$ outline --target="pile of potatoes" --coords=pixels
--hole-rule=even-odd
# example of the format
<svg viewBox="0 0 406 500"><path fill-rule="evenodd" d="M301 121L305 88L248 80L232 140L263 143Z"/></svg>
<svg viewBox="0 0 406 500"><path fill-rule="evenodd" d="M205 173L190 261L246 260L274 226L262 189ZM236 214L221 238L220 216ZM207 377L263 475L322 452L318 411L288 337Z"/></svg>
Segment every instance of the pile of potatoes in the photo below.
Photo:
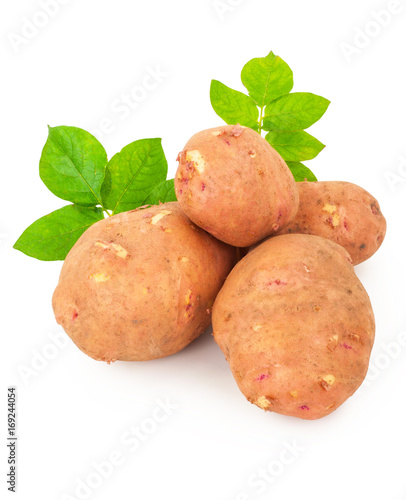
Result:
<svg viewBox="0 0 406 500"><path fill-rule="evenodd" d="M118 360L137 361L154 359L177 353L199 336L213 322L213 336L226 357L239 388L248 400L262 409L305 419L316 419L331 413L356 391L366 375L375 332L374 316L368 295L354 272L353 266L371 257L383 242L387 225L376 199L363 189L348 182L296 182L285 162L261 135L248 128L237 125L213 128L193 135L179 155L175 186L178 201L138 209L113 216L96 223L81 236L66 258L53 299L55 318L79 348L94 359L109 362Z"/></svg>

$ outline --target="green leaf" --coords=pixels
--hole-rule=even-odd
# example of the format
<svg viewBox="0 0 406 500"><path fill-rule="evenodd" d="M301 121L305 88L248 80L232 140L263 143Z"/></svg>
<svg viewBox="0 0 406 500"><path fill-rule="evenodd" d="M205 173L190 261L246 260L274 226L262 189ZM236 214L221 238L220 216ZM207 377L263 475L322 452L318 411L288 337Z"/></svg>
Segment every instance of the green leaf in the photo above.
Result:
<svg viewBox="0 0 406 500"><path fill-rule="evenodd" d="M326 98L310 93L290 93L282 96L268 104L265 111L265 116L263 120L263 129L268 131L273 130L294 131L306 129L312 125L320 119L326 111L330 103Z"/></svg>
<svg viewBox="0 0 406 500"><path fill-rule="evenodd" d="M318 180L312 171L307 167L303 164L299 162L287 162L287 164L293 175L296 182L301 182L306 180L310 182L315 182Z"/></svg>
<svg viewBox="0 0 406 500"><path fill-rule="evenodd" d="M167 163L161 143L161 139L157 138L153 139L145 139L136 141L125 147L111 159L107 166L106 173L106 178L102 188L102 198L104 207L112 210L114 214L134 209L142 205L145 199L156 185L166 180L167 172Z"/></svg>
<svg viewBox="0 0 406 500"><path fill-rule="evenodd" d="M49 214L37 220L25 230L13 247L31 257L45 261L64 260L66 256L81 235L94 223L103 219L103 212L101 208L87 208L74 205L68 205Z"/></svg>
<svg viewBox="0 0 406 500"><path fill-rule="evenodd" d="M283 131L271 131L264 137L268 142L282 157L286 161L298 162L313 159L326 147L319 141L317 139L306 132L302 131L287 132Z"/></svg>
<svg viewBox="0 0 406 500"><path fill-rule="evenodd" d="M230 88L216 80L212 80L211 84L210 93L211 104L215 112L228 124L239 124L253 129L258 132L258 124L259 112L255 103L250 97L240 92Z"/></svg>
<svg viewBox="0 0 406 500"><path fill-rule="evenodd" d="M174 185L174 179L170 179L163 182L157 185L152 191L145 199L141 205L158 205L162 203L177 201Z"/></svg>
<svg viewBox="0 0 406 500"><path fill-rule="evenodd" d="M260 58L255 58L249 61L243 68L241 75L242 82L249 92L249 94L259 107L263 107L269 104L273 100L282 95L290 92L293 87L293 73L289 66L279 57L270 52L266 57Z"/></svg>
<svg viewBox="0 0 406 500"><path fill-rule="evenodd" d="M104 180L107 155L103 147L96 138L84 130L74 127L60 126L53 128L49 127L49 133L47 141L43 149L40 161L40 177L51 192L61 198L83 206L94 206L101 203L100 189Z"/></svg>

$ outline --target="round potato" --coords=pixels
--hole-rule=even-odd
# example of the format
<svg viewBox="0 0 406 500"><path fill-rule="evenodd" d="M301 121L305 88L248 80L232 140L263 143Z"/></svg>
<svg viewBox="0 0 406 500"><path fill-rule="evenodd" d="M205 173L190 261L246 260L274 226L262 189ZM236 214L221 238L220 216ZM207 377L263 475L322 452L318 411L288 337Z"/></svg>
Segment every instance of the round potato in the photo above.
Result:
<svg viewBox="0 0 406 500"><path fill-rule="evenodd" d="M293 177L285 162L261 135L249 128L229 125L205 130L193 136L178 157L179 165L175 179L175 187L177 198L186 215L198 225L222 241L238 247L245 247L253 244L281 229L293 219L298 209L298 197L297 188Z"/></svg>
<svg viewBox="0 0 406 500"><path fill-rule="evenodd" d="M217 240L193 224L183 213L177 203L169 203L149 208L122 213L96 223L83 234L69 253L63 265L58 285L53 296L53 306L57 322L61 325L79 348L94 359L110 362L117 360L146 360L163 357L180 351L203 332L210 323L212 304L227 275L235 262L237 250Z"/></svg>
<svg viewBox="0 0 406 500"><path fill-rule="evenodd" d="M336 243L318 236L298 235L279 236L269 239L253 250L236 265L216 298L213 311L213 327L215 339L224 353L239 387L248 400L265 410L307 419L318 419L334 411L359 387L366 375L375 332L374 316L368 295L356 276L347 251Z"/></svg>
<svg viewBox="0 0 406 500"><path fill-rule="evenodd" d="M343 246L349 253L355 265L367 260L378 250L384 239L386 232L386 221L381 212L379 204L375 198L365 190L357 185L348 182L332 181L322 182L301 182L297 183L299 195L299 208L296 216L291 223L279 230L278 234L298 233L305 234L311 234L325 237Z"/></svg>

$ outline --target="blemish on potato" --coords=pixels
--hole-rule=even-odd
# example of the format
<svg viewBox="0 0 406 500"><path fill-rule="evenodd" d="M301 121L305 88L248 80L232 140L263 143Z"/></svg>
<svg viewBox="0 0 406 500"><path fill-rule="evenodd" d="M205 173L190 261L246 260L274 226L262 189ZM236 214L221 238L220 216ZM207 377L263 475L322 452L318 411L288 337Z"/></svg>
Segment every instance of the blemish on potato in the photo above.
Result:
<svg viewBox="0 0 406 500"><path fill-rule="evenodd" d="M123 258L124 259L128 256L128 252L122 246L118 244L112 243L111 245L116 252L117 257Z"/></svg>
<svg viewBox="0 0 406 500"><path fill-rule="evenodd" d="M213 136L217 136L217 137L225 134L225 129L220 130L214 131L212 133Z"/></svg>
<svg viewBox="0 0 406 500"><path fill-rule="evenodd" d="M187 262L189 262L189 259L186 257L183 257L179 258L180 261L184 263Z"/></svg>
<svg viewBox="0 0 406 500"><path fill-rule="evenodd" d="M332 404L326 407L326 410L328 410L334 407L335 405L335 403Z"/></svg>
<svg viewBox="0 0 406 500"><path fill-rule="evenodd" d="M371 210L374 215L381 215L381 214L378 208L377 207L373 202L371 205Z"/></svg>
<svg viewBox="0 0 406 500"><path fill-rule="evenodd" d="M191 300L192 291L190 288L186 294L185 298L185 302L187 305L190 304Z"/></svg>
<svg viewBox="0 0 406 500"><path fill-rule="evenodd" d="M275 279L277 280L272 280L267 283L266 286L270 286L277 285L277 286L281 285L285 285L289 284L285 281L279 280L281 279Z"/></svg>
<svg viewBox="0 0 406 500"><path fill-rule="evenodd" d="M189 310L192 308L193 304L191 303L192 291L193 290L189 289L188 290L185 297L186 311L184 314L185 317L190 318L192 315L191 311L189 314Z"/></svg>
<svg viewBox="0 0 406 500"><path fill-rule="evenodd" d="M101 242L96 242L94 245L94 246L99 247L105 249L109 248L109 245L104 244Z"/></svg>
<svg viewBox="0 0 406 500"><path fill-rule="evenodd" d="M205 169L205 162L201 153L197 150L186 151L186 162L188 162L193 163L194 167L197 171L197 172L201 174Z"/></svg>
<svg viewBox="0 0 406 500"><path fill-rule="evenodd" d="M96 242L94 246L96 246L105 249L113 250L116 252L116 256L124 259L128 256L128 252L121 245L113 243L105 244L101 242Z"/></svg>
<svg viewBox="0 0 406 500"><path fill-rule="evenodd" d="M332 214L336 212L337 210L337 209L336 205L326 204L325 204L322 210L328 213Z"/></svg>
<svg viewBox="0 0 406 500"><path fill-rule="evenodd" d="M249 156L253 159L256 158L257 155L255 151L251 150L248 152Z"/></svg>
<svg viewBox="0 0 406 500"><path fill-rule="evenodd" d="M310 409L307 405L303 405L299 407L299 409L307 411L311 410Z"/></svg>
<svg viewBox="0 0 406 500"><path fill-rule="evenodd" d="M257 324L253 326L253 330L255 331L259 331L263 326L262 324Z"/></svg>
<svg viewBox="0 0 406 500"><path fill-rule="evenodd" d="M78 316L78 311L75 310L72 315L72 321L76 320L76 319Z"/></svg>
<svg viewBox="0 0 406 500"><path fill-rule="evenodd" d="M332 215L334 216L329 216L326 222L328 223L333 227L337 227L339 224L339 216L337 215Z"/></svg>
<svg viewBox="0 0 406 500"><path fill-rule="evenodd" d="M323 376L323 380L327 382L329 385L333 385L334 384L336 379L334 375L330 374Z"/></svg>
<svg viewBox="0 0 406 500"><path fill-rule="evenodd" d="M338 335L333 335L329 340L328 344L327 346L330 351L334 351L336 348L338 344Z"/></svg>
<svg viewBox="0 0 406 500"><path fill-rule="evenodd" d="M340 216L336 213L337 209L336 205L325 204L322 210L332 215L327 220L333 227L337 227L339 225L340 221Z"/></svg>
<svg viewBox="0 0 406 500"><path fill-rule="evenodd" d="M265 380L269 378L269 375L267 374L262 374L256 378L256 381L261 381Z"/></svg>
<svg viewBox="0 0 406 500"><path fill-rule="evenodd" d="M340 346L341 346L348 350L352 350L352 346L351 346L344 342L345 343L340 344Z"/></svg>
<svg viewBox="0 0 406 500"><path fill-rule="evenodd" d="M336 380L335 376L331 374L329 374L322 377L321 385L325 390L329 390Z"/></svg>
<svg viewBox="0 0 406 500"><path fill-rule="evenodd" d="M111 277L110 276L105 274L106 273L96 273L94 274L89 276L89 279L91 279L98 283L100 282L104 282L109 281Z"/></svg>
<svg viewBox="0 0 406 500"><path fill-rule="evenodd" d="M312 272L310 270L306 265L306 264L303 263L304 268L307 273L308 273Z"/></svg>
<svg viewBox="0 0 406 500"><path fill-rule="evenodd" d="M164 217L171 214L172 212L168 210L163 210L151 218L150 224L153 225L155 225Z"/></svg>
<svg viewBox="0 0 406 500"><path fill-rule="evenodd" d="M238 124L233 127L234 128L230 131L230 135L235 137L239 137L244 131L245 127L240 125L241 124Z"/></svg>
<svg viewBox="0 0 406 500"><path fill-rule="evenodd" d="M297 399L298 397L298 391L291 391L290 394L293 398Z"/></svg>
<svg viewBox="0 0 406 500"><path fill-rule="evenodd" d="M269 408L271 404L267 397L266 396L262 396L258 398L254 403L255 404L261 408L265 410Z"/></svg>

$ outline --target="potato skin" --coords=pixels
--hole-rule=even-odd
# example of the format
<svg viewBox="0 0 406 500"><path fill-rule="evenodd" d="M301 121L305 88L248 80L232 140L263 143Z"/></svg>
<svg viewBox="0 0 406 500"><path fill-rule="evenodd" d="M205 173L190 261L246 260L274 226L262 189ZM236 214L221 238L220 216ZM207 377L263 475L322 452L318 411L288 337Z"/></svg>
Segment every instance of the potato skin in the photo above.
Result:
<svg viewBox="0 0 406 500"><path fill-rule="evenodd" d="M63 265L58 285L53 296L53 307L56 318L77 346L92 358L109 362L117 360L147 360L163 357L180 351L202 333L210 323L212 306L215 297L236 260L236 250L217 240L193 224L183 213L177 203L168 203L149 208L122 213L96 223L83 234L69 253Z"/></svg>
<svg viewBox="0 0 406 500"><path fill-rule="evenodd" d="M355 265L367 260L378 250L384 239L386 232L386 221L381 212L379 204L375 198L365 190L357 185L348 182L332 181L325 181L321 182L301 182L297 183L299 195L299 209L293 221L278 232L279 235L292 233L311 234L325 237L343 246L349 253Z"/></svg>
<svg viewBox="0 0 406 500"><path fill-rule="evenodd" d="M194 135L187 143L184 149L178 156L179 165L175 179L175 187L177 198L183 210L190 219L220 240L238 247L249 246L274 233L292 220L298 210L298 197L297 188L293 177L285 162L261 135L249 128L230 125L205 130Z"/></svg>
<svg viewBox="0 0 406 500"><path fill-rule="evenodd" d="M318 236L297 234L278 236L267 240L252 251L235 266L217 297L213 309L213 323L214 337L225 355L239 388L249 401L266 410L306 419L318 419L331 413L356 391L366 376L375 333L374 316L368 295L355 274L347 251L336 243Z"/></svg>

